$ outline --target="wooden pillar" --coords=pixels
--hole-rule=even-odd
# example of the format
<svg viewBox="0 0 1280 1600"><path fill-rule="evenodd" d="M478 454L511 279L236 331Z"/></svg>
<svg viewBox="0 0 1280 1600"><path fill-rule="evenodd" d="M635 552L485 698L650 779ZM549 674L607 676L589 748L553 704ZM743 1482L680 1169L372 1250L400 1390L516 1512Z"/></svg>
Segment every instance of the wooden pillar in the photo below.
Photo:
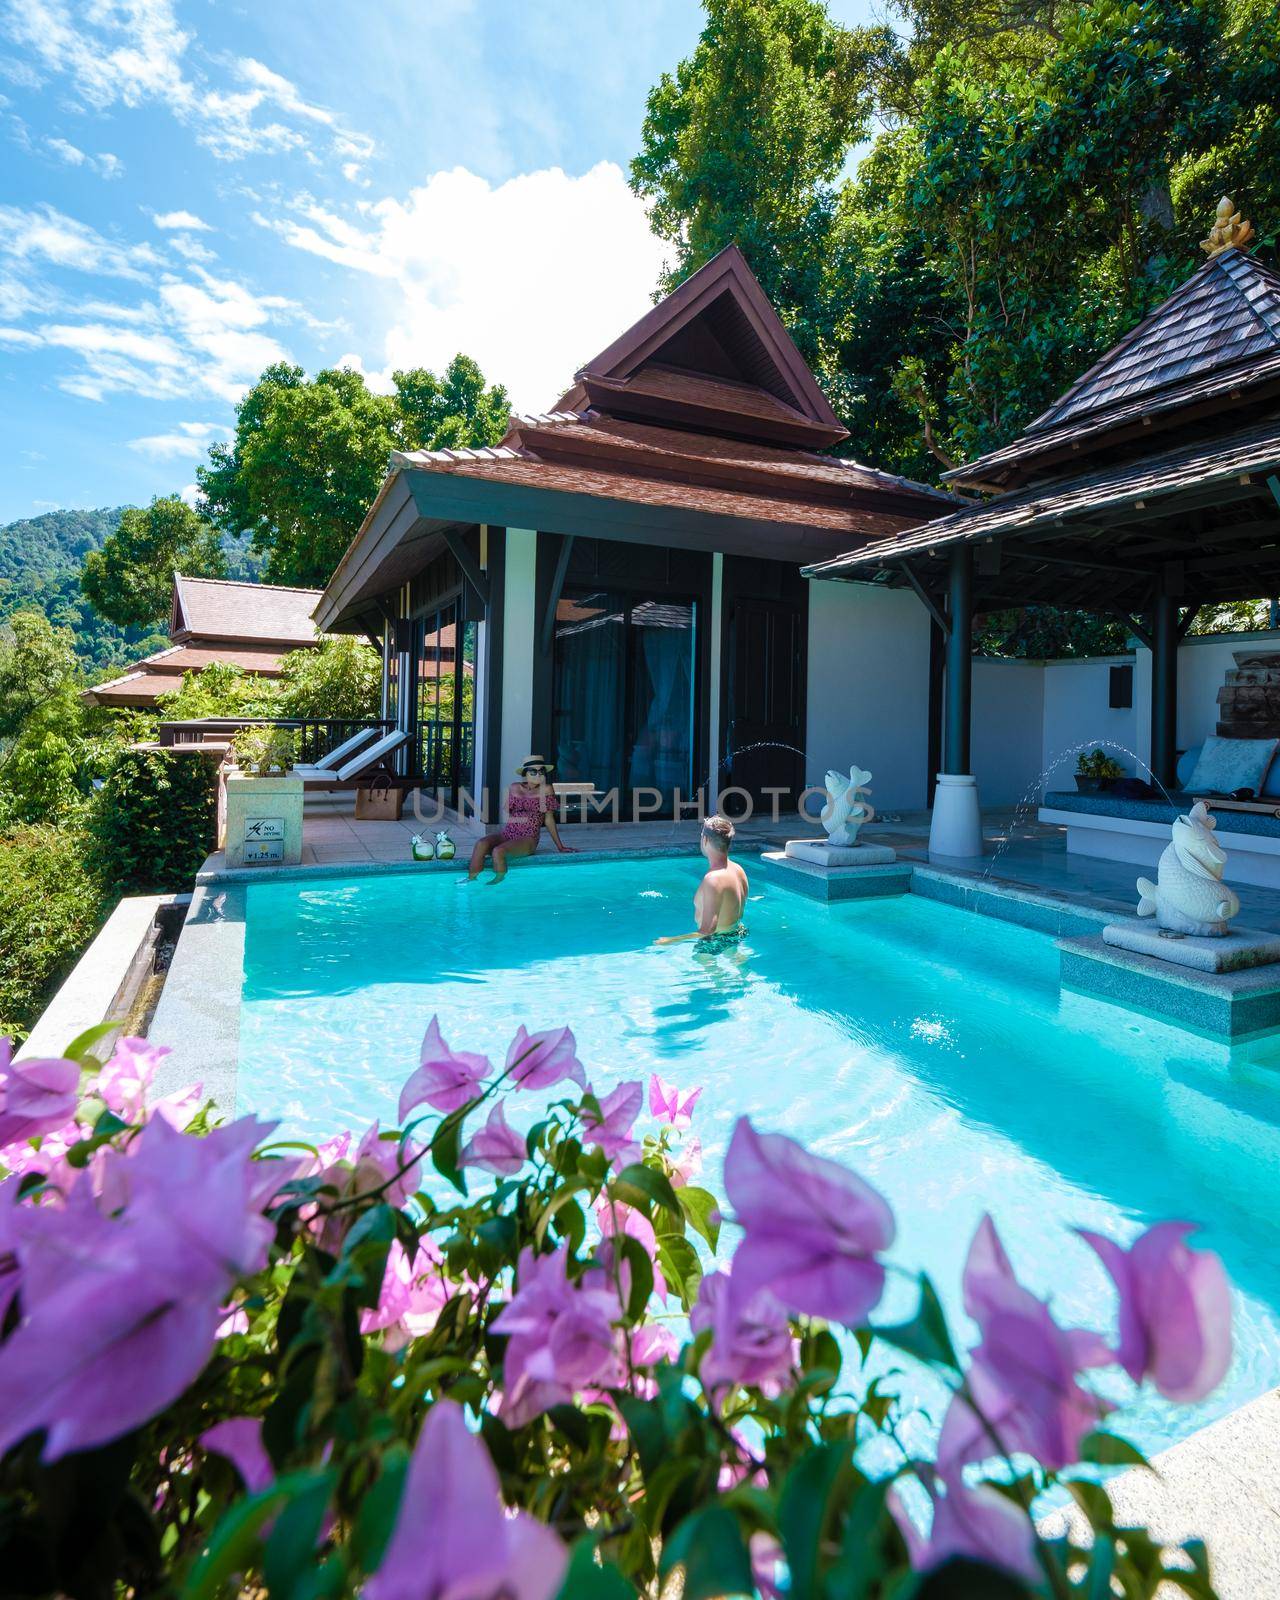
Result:
<svg viewBox="0 0 1280 1600"><path fill-rule="evenodd" d="M968 774L971 768L972 634L972 600L973 554L969 543L953 545L949 557L948 590L948 614L949 634L946 653L943 772L954 775Z"/></svg>
<svg viewBox="0 0 1280 1600"><path fill-rule="evenodd" d="M1176 780L1176 755L1178 679L1177 675L1179 603L1169 584L1162 582L1157 585L1153 605L1151 717L1151 768L1157 781L1168 789L1174 787Z"/></svg>

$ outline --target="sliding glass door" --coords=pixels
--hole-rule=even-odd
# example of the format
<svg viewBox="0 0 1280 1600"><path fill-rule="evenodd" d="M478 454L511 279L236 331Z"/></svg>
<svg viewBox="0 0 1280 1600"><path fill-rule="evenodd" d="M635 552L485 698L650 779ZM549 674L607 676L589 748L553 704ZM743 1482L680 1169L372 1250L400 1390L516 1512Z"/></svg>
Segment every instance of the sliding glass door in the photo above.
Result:
<svg viewBox="0 0 1280 1600"><path fill-rule="evenodd" d="M554 668L553 747L557 781L591 782L599 792L618 791L625 811L638 789L657 790L661 796L661 808L648 814L671 815L676 793L688 800L697 781L693 771L696 704L696 603L690 599L651 598L603 588L566 590L557 607Z"/></svg>
<svg viewBox="0 0 1280 1600"><path fill-rule="evenodd" d="M456 603L451 603L421 619L417 624L415 721L418 770L425 788L440 792L447 804L457 805L459 788L474 789L475 677L477 624L460 620Z"/></svg>

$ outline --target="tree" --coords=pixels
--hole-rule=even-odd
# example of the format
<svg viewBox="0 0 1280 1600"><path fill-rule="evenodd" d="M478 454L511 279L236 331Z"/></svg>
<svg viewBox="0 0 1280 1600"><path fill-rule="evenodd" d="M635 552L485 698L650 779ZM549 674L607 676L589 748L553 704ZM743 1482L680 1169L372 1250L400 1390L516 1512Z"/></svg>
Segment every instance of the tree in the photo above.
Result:
<svg viewBox="0 0 1280 1600"><path fill-rule="evenodd" d="M169 616L174 572L203 577L219 577L227 573L227 562L217 530L176 495L154 498L148 508L125 508L118 529L105 540L100 550L88 552L80 577L83 590L98 613L121 626L155 624Z"/></svg>
<svg viewBox="0 0 1280 1600"><path fill-rule="evenodd" d="M379 655L358 638L335 636L324 639L318 647L292 651L283 658L278 689L279 715L292 718L314 718L358 720L377 716L381 682L381 663Z"/></svg>
<svg viewBox="0 0 1280 1600"><path fill-rule="evenodd" d="M65 630L54 628L40 611L27 610L14 613L0 628L0 746L11 743L36 711L56 697L76 674L75 642Z"/></svg>
<svg viewBox="0 0 1280 1600"><path fill-rule="evenodd" d="M833 24L819 0L706 0L707 22L692 56L660 79L648 97L641 152L631 164L631 187L652 203L651 226L676 252L663 288L669 288L732 241L737 243L808 360L819 361L833 309L827 265L838 178L850 148L868 132L874 77L894 48L891 34L884 28L847 29Z"/></svg>
<svg viewBox="0 0 1280 1600"><path fill-rule="evenodd" d="M309 382L301 368L281 364L268 368L239 404L234 441L211 447L209 464L196 469L204 508L226 534L249 535L254 550L264 556L266 581L324 587L378 492L392 450L494 444L505 430L509 403L503 388L487 386L475 362L459 354L441 378L421 368L395 373L392 395L372 393L361 374L347 369L324 370Z"/></svg>

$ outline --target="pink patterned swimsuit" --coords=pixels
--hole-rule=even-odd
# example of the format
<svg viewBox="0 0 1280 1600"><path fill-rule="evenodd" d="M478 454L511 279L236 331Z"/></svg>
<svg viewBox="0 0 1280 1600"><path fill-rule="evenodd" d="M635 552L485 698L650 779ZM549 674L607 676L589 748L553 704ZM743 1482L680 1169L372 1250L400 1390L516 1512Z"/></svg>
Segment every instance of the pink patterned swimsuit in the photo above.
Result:
<svg viewBox="0 0 1280 1600"><path fill-rule="evenodd" d="M558 801L553 791L533 792L513 786L508 792L508 807L509 819L502 829L502 838L504 842L536 840L540 834L544 815L556 808Z"/></svg>

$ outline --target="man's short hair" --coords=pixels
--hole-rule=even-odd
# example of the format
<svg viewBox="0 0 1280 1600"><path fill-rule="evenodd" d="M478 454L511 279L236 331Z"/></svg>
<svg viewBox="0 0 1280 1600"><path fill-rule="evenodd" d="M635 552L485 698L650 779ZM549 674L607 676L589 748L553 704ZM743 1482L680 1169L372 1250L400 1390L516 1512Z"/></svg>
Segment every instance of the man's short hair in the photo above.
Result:
<svg viewBox="0 0 1280 1600"><path fill-rule="evenodd" d="M717 814L704 819L702 826L702 834L705 839L709 839L719 848L727 854L730 850L735 836L735 828L733 822L725 816Z"/></svg>

